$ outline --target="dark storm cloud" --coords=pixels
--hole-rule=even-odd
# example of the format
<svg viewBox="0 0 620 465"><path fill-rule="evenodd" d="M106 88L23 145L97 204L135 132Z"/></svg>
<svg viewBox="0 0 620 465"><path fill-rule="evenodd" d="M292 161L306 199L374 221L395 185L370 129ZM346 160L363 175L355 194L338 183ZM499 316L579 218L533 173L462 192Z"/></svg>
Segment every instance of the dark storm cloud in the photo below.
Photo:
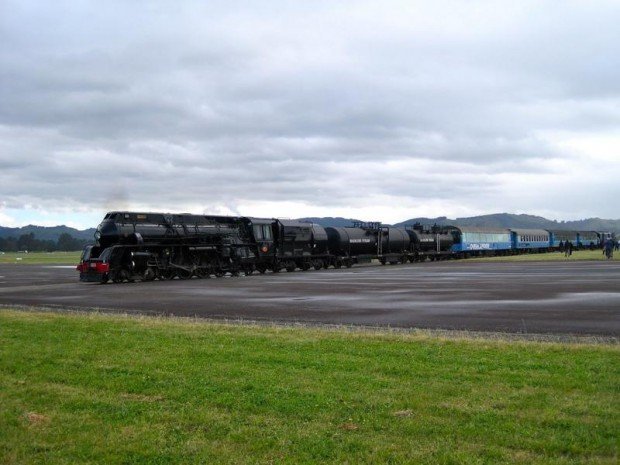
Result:
<svg viewBox="0 0 620 465"><path fill-rule="evenodd" d="M166 2L63 2L46 5L26 2L4 2L0 12L0 194L5 208L54 208L59 205L80 208L180 208L198 205L238 209L251 202L286 200L325 207L368 206L369 198L387 197L413 203L443 200L447 211L460 202L470 211L488 211L489 196L505 200L504 210L535 210L541 202L517 203L514 179L522 177L529 189L542 189L548 177L563 180L555 186L570 197L572 180L580 173L564 169L580 155L558 142L557 134L616 136L620 119L619 56L614 49L620 41L618 4L603 2L567 3L559 10L554 2L485 2L405 2L376 7L371 3L320 2L298 7L281 1L262 4L185 2L173 8ZM544 207L571 215L560 203ZM611 215L611 209L601 209L592 214Z"/></svg>

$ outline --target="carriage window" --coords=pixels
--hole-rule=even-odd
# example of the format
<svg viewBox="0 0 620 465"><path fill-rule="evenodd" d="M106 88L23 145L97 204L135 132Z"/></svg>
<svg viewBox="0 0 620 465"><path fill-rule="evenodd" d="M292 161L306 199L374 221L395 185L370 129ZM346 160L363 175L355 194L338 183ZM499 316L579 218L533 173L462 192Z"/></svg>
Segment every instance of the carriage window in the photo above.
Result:
<svg viewBox="0 0 620 465"><path fill-rule="evenodd" d="M253 226L255 239L258 240L263 239L263 231L261 225L255 225Z"/></svg>
<svg viewBox="0 0 620 465"><path fill-rule="evenodd" d="M273 239L272 238L271 229L270 225L264 225L262 226L263 230L264 239L269 240Z"/></svg>

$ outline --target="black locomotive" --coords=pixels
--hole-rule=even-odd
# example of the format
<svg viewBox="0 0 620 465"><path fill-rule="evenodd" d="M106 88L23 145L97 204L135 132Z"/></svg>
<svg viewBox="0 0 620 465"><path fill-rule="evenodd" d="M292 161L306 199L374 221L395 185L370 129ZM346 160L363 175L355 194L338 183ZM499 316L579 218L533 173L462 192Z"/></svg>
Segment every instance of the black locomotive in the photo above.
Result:
<svg viewBox="0 0 620 465"><path fill-rule="evenodd" d="M85 248L78 269L81 281L102 282L119 282L141 280L189 279L194 276L202 278L244 274L301 270L348 267L356 263L378 259L384 264L450 257L452 236L449 228L424 229L420 224L409 228L394 228L375 223L359 223L347 228L322 227L316 224L278 219L180 214L112 212L106 215L95 233L96 244Z"/></svg>

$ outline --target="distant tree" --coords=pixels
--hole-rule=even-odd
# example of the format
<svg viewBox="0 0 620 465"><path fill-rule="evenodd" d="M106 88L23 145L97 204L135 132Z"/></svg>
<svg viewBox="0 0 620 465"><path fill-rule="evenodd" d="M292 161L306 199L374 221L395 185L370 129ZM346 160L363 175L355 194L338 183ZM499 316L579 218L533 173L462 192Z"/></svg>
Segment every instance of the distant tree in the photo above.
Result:
<svg viewBox="0 0 620 465"><path fill-rule="evenodd" d="M57 244L55 241L51 240L41 240L40 243L41 250L48 252L52 252L57 250Z"/></svg>
<svg viewBox="0 0 620 465"><path fill-rule="evenodd" d="M63 251L73 251L82 249L83 245L83 241L75 238L67 233L62 233L59 237L57 243L57 249Z"/></svg>
<svg viewBox="0 0 620 465"><path fill-rule="evenodd" d="M0 238L0 251L9 252L15 252L17 249L17 240L13 237L8 237L4 238Z"/></svg>
<svg viewBox="0 0 620 465"><path fill-rule="evenodd" d="M27 234L23 234L18 238L17 246L18 250L33 250L37 249L36 245L36 241L34 233Z"/></svg>

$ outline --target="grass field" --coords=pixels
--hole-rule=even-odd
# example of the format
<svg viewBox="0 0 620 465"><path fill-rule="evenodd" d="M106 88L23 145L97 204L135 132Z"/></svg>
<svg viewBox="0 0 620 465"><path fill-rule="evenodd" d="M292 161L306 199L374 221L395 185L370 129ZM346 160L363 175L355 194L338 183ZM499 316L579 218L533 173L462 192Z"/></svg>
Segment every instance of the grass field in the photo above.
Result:
<svg viewBox="0 0 620 465"><path fill-rule="evenodd" d="M73 265L77 265L79 262L81 251L76 251L74 252L43 252L21 253L7 252L3 254L0 254L0 263L31 264L52 264Z"/></svg>
<svg viewBox="0 0 620 465"><path fill-rule="evenodd" d="M399 334L229 325L152 318L19 312L0 309L0 463L9 464L125 463L130 464L264 464L277 463L400 464L407 463L450 464L518 463L523 464L617 463L620 426L620 351L616 345L591 345L451 339L422 334Z"/></svg>
<svg viewBox="0 0 620 465"><path fill-rule="evenodd" d="M469 261L549 261L580 261L585 260L608 261L603 255L602 250L585 250L581 251L574 251L570 257L566 257L564 253L557 252L547 253L526 254L520 255L477 258L466 259ZM612 260L616 261L620 260L620 252L615 252Z"/></svg>
<svg viewBox="0 0 620 465"><path fill-rule="evenodd" d="M35 252L26 254L22 253L14 253L10 252L0 255L0 263L31 264L54 264L69 265L78 264L81 251L74 252ZM594 251L575 251L569 259L562 253L529 254L499 257L475 258L466 259L468 261L568 261L597 260L601 261L605 260L600 250ZM615 261L620 260L620 252L616 252L613 259Z"/></svg>

